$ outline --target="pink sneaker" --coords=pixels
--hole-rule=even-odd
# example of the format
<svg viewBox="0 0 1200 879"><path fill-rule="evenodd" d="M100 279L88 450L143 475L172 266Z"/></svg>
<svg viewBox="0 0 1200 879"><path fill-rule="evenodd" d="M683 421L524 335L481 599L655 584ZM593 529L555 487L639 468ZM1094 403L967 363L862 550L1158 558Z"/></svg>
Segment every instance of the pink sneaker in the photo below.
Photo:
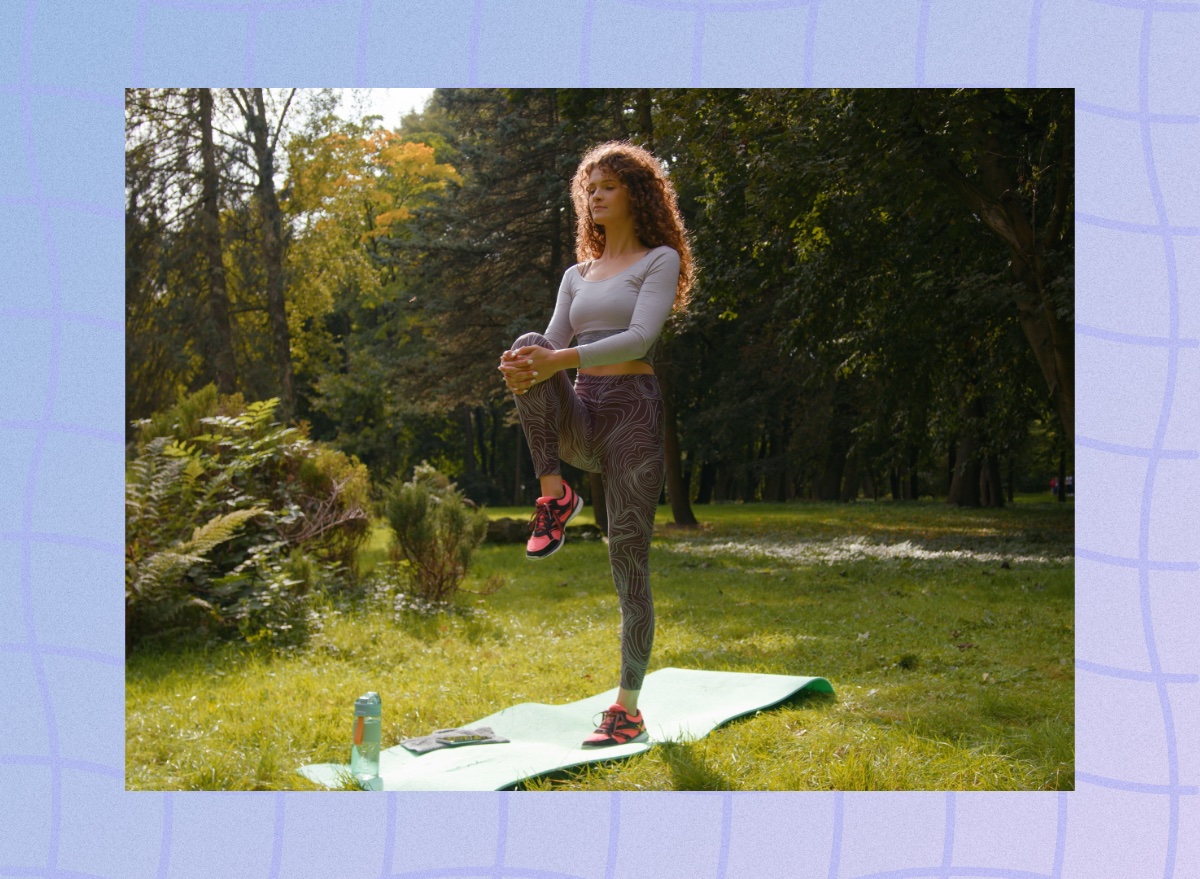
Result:
<svg viewBox="0 0 1200 879"><path fill-rule="evenodd" d="M648 737L643 716L640 712L635 715L628 714L623 706L614 704L604 712L598 728L581 743L583 748L605 747L633 742L647 741Z"/></svg>
<svg viewBox="0 0 1200 879"><path fill-rule="evenodd" d="M562 498L539 497L535 511L531 519L532 533L527 543L527 559L543 559L557 551L565 541L565 525L579 513L583 505L582 498L563 481L564 493Z"/></svg>

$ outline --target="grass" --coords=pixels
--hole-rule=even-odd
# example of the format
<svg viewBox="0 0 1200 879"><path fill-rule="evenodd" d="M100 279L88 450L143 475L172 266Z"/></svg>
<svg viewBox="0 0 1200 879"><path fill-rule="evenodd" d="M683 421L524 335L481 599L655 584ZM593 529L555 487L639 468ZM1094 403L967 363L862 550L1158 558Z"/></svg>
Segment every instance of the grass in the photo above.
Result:
<svg viewBox="0 0 1200 879"><path fill-rule="evenodd" d="M530 781L524 787L540 790L1070 789L1073 785L1073 506L1031 500L999 510L956 510L935 502L699 506L700 530L669 529L669 510L662 509L651 559L657 626L651 669L670 666L824 676L834 684L834 697L807 696L722 727L699 741L657 747L630 759L569 770ZM426 617L394 608L392 596L380 590L354 603L319 599L320 629L303 649L288 652L230 644L135 654L127 664L127 786L134 789L306 789L314 786L293 772L302 763L347 761L353 698L376 689L384 701L384 746L437 728L462 725L520 701L566 703L616 686L619 614L602 541L577 540L545 562L527 563L519 546L483 546L474 559L468 587L501 577L506 586L489 598L465 600L463 612ZM386 558L386 533L378 528L363 555L364 568ZM527 517L526 510L492 510L492 516Z"/></svg>

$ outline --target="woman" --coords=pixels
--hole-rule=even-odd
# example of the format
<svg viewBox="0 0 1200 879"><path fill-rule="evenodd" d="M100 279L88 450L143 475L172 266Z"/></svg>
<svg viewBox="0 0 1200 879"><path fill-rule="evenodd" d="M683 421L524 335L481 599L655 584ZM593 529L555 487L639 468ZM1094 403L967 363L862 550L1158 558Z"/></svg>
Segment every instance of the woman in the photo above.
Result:
<svg viewBox="0 0 1200 879"><path fill-rule="evenodd" d="M602 474L608 519L610 563L622 613L620 682L617 699L583 747L602 747L646 739L646 725L637 703L653 640L654 618L649 579L649 546L664 475L661 393L652 367L653 347L671 310L685 305L694 269L674 189L650 152L622 141L596 146L583 157L571 184L577 218L576 253L579 263L565 272L546 334L524 334L502 355L499 369L513 392L541 486L526 555L533 560L545 558L563 546L566 524L582 508L582 499L561 477L560 458L581 469ZM579 370L573 387L563 370Z"/></svg>

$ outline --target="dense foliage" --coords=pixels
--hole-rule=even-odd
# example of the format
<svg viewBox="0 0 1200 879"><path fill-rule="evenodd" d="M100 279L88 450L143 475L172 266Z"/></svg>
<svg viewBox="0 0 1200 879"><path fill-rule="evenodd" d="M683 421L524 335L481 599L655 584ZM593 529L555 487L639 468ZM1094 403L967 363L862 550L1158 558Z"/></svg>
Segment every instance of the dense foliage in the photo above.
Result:
<svg viewBox="0 0 1200 879"><path fill-rule="evenodd" d="M1072 204L1069 100L1055 104L1052 95L986 92L763 91L676 92L668 105L678 122L676 173L695 184L697 250L704 258L704 282L680 339L677 356L698 367L680 375L686 440L703 463L701 497L753 496L756 483L765 498L783 500L797 493L833 500L888 493L897 498L946 491L960 504L1002 503L1000 461L1030 470L1030 426L1060 418L1053 435L1069 437L1074 407L1059 408L1037 368L1042 337L1060 338L1073 316L1069 212ZM1010 193L1014 215L1025 209L1035 218L1038 198L1058 207L1041 254L1042 292L1015 283L1007 244L962 202L953 184L982 178L980 153L995 147L977 127L1008 135L998 161L1024 189ZM1035 343L1022 337L1022 302L1044 294L1048 314ZM925 116L947 116L934 134Z"/></svg>
<svg viewBox="0 0 1200 879"><path fill-rule="evenodd" d="M686 522L688 501L942 497L964 506L1002 504L1014 489L1040 489L1069 463L1073 418L1073 113L1070 92L1059 90L442 89L395 131L336 116L331 92L171 89L129 92L127 200L129 416L142 419L209 381L257 400L279 395L282 415L307 420L313 436L363 460L380 485L428 460L478 502L528 501L534 481L509 399L494 369L499 353L517 334L545 327L562 271L573 261L573 218L567 183L580 153L599 140L627 137L650 146L670 167L700 270L690 309L668 323L656 366L667 390L669 482L676 519ZM588 497L595 484L568 472Z"/></svg>
<svg viewBox="0 0 1200 879"><path fill-rule="evenodd" d="M135 451L126 476L126 648L157 638L232 636L285 644L304 639L310 622L305 600L316 585L333 586L332 578L354 576L356 553L369 532L369 483L366 468L352 458L307 439L301 430L275 421L276 399L245 405L239 397L219 397L212 384L154 417L139 423Z"/></svg>

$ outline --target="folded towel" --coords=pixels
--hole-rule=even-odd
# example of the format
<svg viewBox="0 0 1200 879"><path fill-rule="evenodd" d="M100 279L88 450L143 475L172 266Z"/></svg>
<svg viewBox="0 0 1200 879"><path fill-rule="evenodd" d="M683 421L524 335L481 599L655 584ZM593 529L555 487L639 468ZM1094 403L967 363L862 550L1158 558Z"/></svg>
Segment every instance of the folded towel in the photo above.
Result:
<svg viewBox="0 0 1200 879"><path fill-rule="evenodd" d="M431 735L411 738L400 742L401 746L415 753L423 753L445 747L455 747L467 745L510 742L510 740L496 735L490 727L483 726L470 729L458 728L436 730Z"/></svg>

